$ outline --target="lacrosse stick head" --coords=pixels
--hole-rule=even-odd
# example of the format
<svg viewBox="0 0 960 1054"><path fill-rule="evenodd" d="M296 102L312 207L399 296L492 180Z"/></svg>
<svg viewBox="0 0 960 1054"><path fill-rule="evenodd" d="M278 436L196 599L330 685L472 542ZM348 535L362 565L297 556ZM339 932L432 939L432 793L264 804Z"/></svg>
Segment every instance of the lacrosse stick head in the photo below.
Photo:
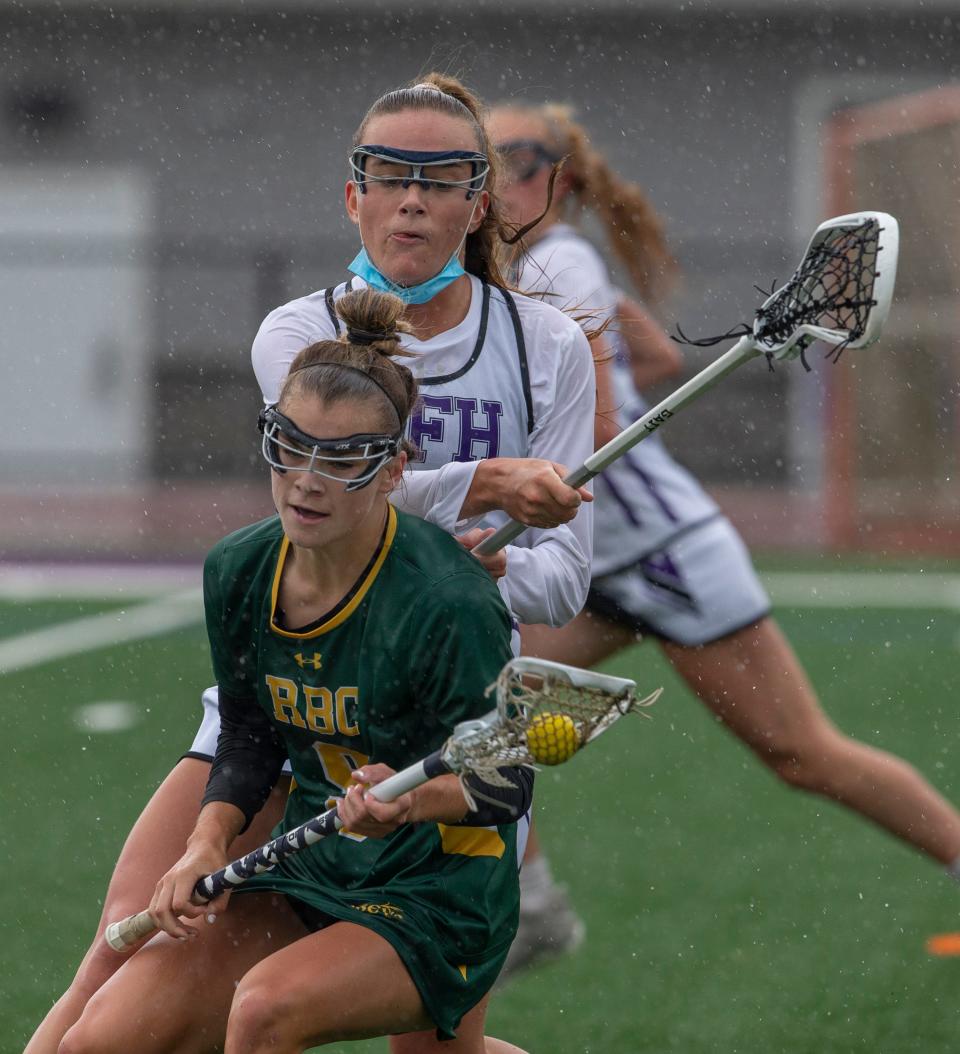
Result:
<svg viewBox="0 0 960 1054"><path fill-rule="evenodd" d="M890 307L895 282L899 239L898 223L891 215L880 212L861 212L828 219L818 227L793 277L758 308L753 327L753 340L759 350L778 359L796 358L815 339L835 345L837 354L847 348L863 348L877 341Z"/></svg>
<svg viewBox="0 0 960 1054"><path fill-rule="evenodd" d="M443 750L443 759L450 770L462 774L473 773L492 785L507 786L511 785L497 771L499 767L562 763L607 730L624 714L653 704L661 690L642 700L637 700L635 681L587 671L546 660L519 657L507 663L487 694L496 694L496 709L480 719L459 724Z"/></svg>

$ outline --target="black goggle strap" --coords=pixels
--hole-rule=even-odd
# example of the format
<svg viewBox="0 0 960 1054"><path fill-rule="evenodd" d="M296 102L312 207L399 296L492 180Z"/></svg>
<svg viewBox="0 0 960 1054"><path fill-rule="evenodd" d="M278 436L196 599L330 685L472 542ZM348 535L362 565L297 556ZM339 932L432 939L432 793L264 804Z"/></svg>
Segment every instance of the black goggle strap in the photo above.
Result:
<svg viewBox="0 0 960 1054"><path fill-rule="evenodd" d="M400 180L403 190L416 183L426 190L435 185L464 189L468 200L483 188L490 166L489 160L483 153L468 151L409 151L372 144L356 146L350 156L349 161L355 182L361 193L366 193L366 182L394 181L397 177L385 177L369 176L365 170L367 157L375 157L391 163L409 165L410 175ZM459 180L431 179L424 171L432 166L448 165L460 161L470 162L472 174L469 179Z"/></svg>
<svg viewBox="0 0 960 1054"><path fill-rule="evenodd" d="M309 456L309 462L296 470L310 472L345 483L347 491L355 491L372 482L379 470L399 452L402 436L394 435L361 433L335 439L324 439L312 436L300 430L294 422L278 411L275 405L262 408L258 418L258 429L263 435L262 452L265 459L274 471L284 475L290 468L281 461L281 448L301 457ZM348 481L328 474L315 467L317 459L350 463L368 462L369 466L361 475ZM298 445L295 449L277 437L280 432Z"/></svg>
<svg viewBox="0 0 960 1054"><path fill-rule="evenodd" d="M542 142L537 140L519 139L507 141L497 144L498 151L506 158L513 154L523 151L529 152L532 156L530 163L514 177L516 181L522 183L527 181L544 167L556 164L562 158L549 150Z"/></svg>

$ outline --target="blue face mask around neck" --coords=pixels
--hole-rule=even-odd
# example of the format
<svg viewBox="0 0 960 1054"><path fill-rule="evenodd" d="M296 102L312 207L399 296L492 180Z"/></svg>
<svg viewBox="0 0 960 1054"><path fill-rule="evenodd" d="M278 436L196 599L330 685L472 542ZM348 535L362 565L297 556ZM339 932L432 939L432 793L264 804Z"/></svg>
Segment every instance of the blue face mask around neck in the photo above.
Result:
<svg viewBox="0 0 960 1054"><path fill-rule="evenodd" d="M362 249L348 267L350 271L365 281L371 288L395 295L408 304L422 304L428 302L454 281L466 273L461 264L457 254L453 255L442 270L426 281L410 286L401 286L392 281L374 266L365 248Z"/></svg>

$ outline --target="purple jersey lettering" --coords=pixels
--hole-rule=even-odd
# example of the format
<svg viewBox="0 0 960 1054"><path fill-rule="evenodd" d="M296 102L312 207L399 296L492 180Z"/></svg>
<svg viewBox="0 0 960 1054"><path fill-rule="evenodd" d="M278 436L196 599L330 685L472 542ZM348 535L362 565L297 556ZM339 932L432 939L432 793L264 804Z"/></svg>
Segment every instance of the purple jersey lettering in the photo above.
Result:
<svg viewBox="0 0 960 1054"><path fill-rule="evenodd" d="M480 400L481 413L485 416L485 423L477 422L474 416L477 412L478 400L458 396L455 400L457 410L460 416L460 441L455 460L463 462L498 457L500 442L500 419L503 414L503 405L500 401ZM475 448L475 443L484 449L478 452Z"/></svg>
<svg viewBox="0 0 960 1054"><path fill-rule="evenodd" d="M409 432L411 440L418 448L418 453L414 456L419 463L427 459L427 452L424 448L424 441L439 444L443 444L446 422L444 417L452 417L454 410L454 401L452 396L441 396L421 395L418 408L410 419Z"/></svg>

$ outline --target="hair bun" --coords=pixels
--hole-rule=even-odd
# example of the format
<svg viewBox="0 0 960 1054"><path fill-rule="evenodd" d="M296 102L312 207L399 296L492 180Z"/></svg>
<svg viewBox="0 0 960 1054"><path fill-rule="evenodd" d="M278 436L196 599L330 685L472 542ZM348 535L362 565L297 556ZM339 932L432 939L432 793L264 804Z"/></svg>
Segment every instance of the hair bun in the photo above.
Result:
<svg viewBox="0 0 960 1054"><path fill-rule="evenodd" d="M390 355L397 354L402 332L409 332L409 326L400 320L405 305L398 297L368 288L349 292L336 301L336 310L345 327L345 333L341 340L353 345L372 346L373 350ZM384 349L377 345L388 345Z"/></svg>
<svg viewBox="0 0 960 1054"><path fill-rule="evenodd" d="M400 336L396 331L372 330L362 329L348 326L346 330L346 338L349 343L356 345L369 345L384 341L400 342Z"/></svg>

